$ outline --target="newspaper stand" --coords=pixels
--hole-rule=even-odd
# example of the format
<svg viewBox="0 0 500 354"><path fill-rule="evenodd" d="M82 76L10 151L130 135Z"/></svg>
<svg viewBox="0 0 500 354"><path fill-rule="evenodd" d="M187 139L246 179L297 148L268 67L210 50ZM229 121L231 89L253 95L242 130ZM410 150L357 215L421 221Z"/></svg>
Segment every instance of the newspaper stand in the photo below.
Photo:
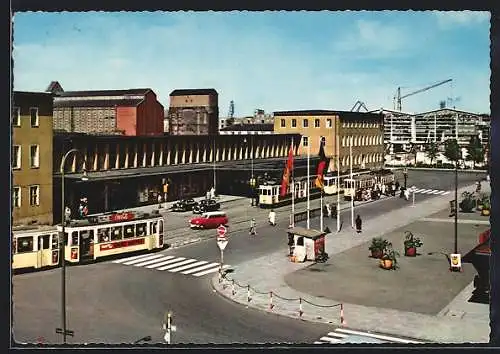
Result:
<svg viewBox="0 0 500 354"><path fill-rule="evenodd" d="M301 227L293 227L288 230L288 244L290 248L289 258L293 262L315 261L320 254L324 253L325 247L325 240L326 232L314 229L308 229Z"/></svg>

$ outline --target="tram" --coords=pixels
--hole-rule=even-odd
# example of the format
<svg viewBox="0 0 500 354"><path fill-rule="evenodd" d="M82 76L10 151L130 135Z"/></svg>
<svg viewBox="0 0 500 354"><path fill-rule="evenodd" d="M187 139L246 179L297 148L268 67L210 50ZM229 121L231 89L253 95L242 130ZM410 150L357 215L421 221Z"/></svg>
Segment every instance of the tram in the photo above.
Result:
<svg viewBox="0 0 500 354"><path fill-rule="evenodd" d="M91 216L83 220L71 220L65 228L64 243L64 258L68 263L73 264L92 261L109 256L147 250L160 249L164 247L164 224L163 217L156 213L121 212ZM40 269L60 265L60 251L59 238L62 233L62 226L58 224L56 228L26 232L15 232L13 236L13 262L12 266L14 270L31 268Z"/></svg>
<svg viewBox="0 0 500 354"><path fill-rule="evenodd" d="M370 188L374 188L376 184L385 185L389 185L395 182L395 178L394 173L390 170L380 170L376 171L372 171L368 174L361 174L353 177L344 179L343 191L344 191L344 200L350 200L361 190L365 190Z"/></svg>
<svg viewBox="0 0 500 354"><path fill-rule="evenodd" d="M310 191L310 199L320 198L321 194L321 190L315 186L316 175L310 177L308 182L307 177L296 177L293 182L294 188L291 183L288 185L286 194L283 198L280 193L281 189L281 184L273 183L268 182L259 186L259 206L262 208L273 208L287 205L292 203L292 196L291 191L294 190L295 194L294 198L296 203L307 199L307 192Z"/></svg>
<svg viewBox="0 0 500 354"><path fill-rule="evenodd" d="M343 188L345 184L344 181L350 178L350 174L346 174L338 176L334 173L333 174L324 176L324 193L327 195L332 195L343 192ZM374 172L367 170L365 171L357 172L353 173L353 178L361 175L366 175ZM339 182L337 187L337 178Z"/></svg>

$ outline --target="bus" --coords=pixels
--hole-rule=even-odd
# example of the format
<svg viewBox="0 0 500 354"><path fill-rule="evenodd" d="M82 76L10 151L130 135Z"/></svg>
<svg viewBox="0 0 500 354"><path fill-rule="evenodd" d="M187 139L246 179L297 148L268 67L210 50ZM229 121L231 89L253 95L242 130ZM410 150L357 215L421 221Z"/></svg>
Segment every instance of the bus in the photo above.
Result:
<svg viewBox="0 0 500 354"><path fill-rule="evenodd" d="M149 251L164 248L164 219L156 210L152 214L127 211L125 212L113 213L90 216L83 220L71 220L65 228L64 243L64 258L67 263L74 264L93 261L107 257L147 250ZM13 237L13 269L41 269L60 265L60 236L62 232L62 226L57 224L57 228L27 232L14 232Z"/></svg>

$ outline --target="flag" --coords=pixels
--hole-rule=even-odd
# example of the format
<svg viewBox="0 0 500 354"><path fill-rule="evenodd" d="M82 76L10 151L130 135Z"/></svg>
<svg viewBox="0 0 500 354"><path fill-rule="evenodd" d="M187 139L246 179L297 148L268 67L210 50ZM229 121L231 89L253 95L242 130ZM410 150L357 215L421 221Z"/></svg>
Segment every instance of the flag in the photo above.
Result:
<svg viewBox="0 0 500 354"><path fill-rule="evenodd" d="M322 189L324 188L323 182L323 178L324 170L328 162L328 160L326 157L324 150L323 142L321 142L320 145L319 155L320 159L317 169L317 176L315 182L316 187Z"/></svg>
<svg viewBox="0 0 500 354"><path fill-rule="evenodd" d="M290 148L288 158L285 167L282 180L281 189L281 193L280 193L282 197L286 195L286 191L289 184L290 176L293 169L293 146L290 146Z"/></svg>

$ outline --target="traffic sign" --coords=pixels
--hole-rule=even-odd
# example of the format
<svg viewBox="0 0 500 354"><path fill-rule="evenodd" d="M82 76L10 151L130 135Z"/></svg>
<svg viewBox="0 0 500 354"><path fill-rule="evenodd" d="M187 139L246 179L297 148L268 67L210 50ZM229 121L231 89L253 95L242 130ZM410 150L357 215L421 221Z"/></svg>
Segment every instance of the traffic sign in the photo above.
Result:
<svg viewBox="0 0 500 354"><path fill-rule="evenodd" d="M227 231L226 227L224 225L220 225L217 229L217 233L220 238L225 238L225 235Z"/></svg>
<svg viewBox="0 0 500 354"><path fill-rule="evenodd" d="M226 239L218 239L217 242L218 246L222 252L225 249L228 243L228 240Z"/></svg>
<svg viewBox="0 0 500 354"><path fill-rule="evenodd" d="M461 254L451 254L450 257L450 265L452 269L461 269Z"/></svg>

